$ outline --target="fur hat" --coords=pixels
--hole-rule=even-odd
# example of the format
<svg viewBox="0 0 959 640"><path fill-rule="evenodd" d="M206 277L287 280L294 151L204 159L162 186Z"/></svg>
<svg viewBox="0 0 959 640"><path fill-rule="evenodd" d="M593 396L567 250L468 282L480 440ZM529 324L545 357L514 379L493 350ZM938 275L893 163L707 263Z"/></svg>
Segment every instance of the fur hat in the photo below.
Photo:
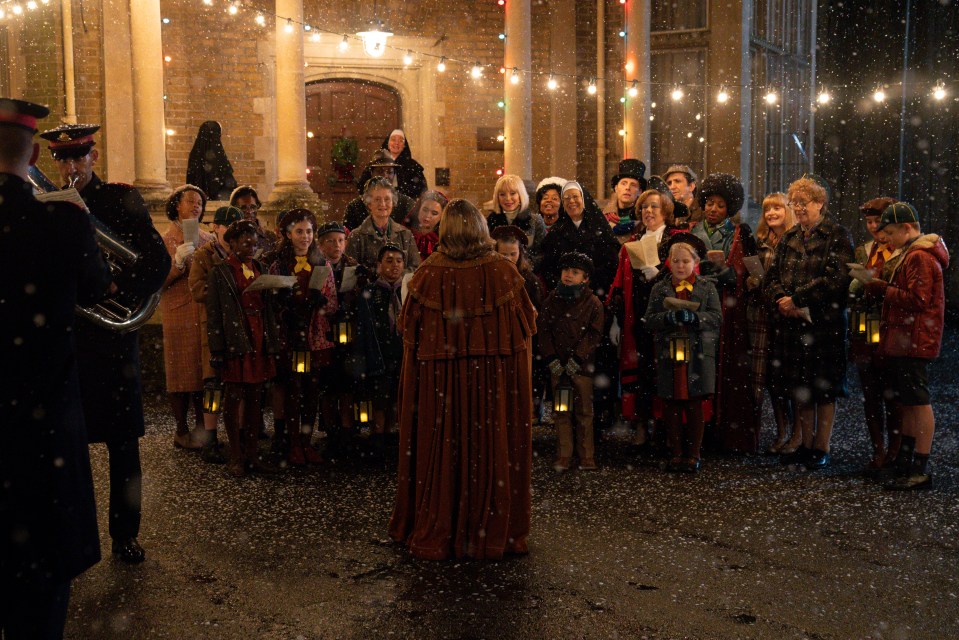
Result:
<svg viewBox="0 0 959 640"><path fill-rule="evenodd" d="M593 262L589 256L581 252L571 251L562 255L558 266L560 271L570 268L580 269L586 273L587 277L591 277L593 272Z"/></svg>
<svg viewBox="0 0 959 640"><path fill-rule="evenodd" d="M646 165L638 159L629 158L619 161L618 171L611 179L611 188L615 189L616 185L624 178L632 178L638 181L642 192L647 189L647 181L645 177Z"/></svg>
<svg viewBox="0 0 959 640"><path fill-rule="evenodd" d="M540 181L535 190L535 201L538 209L544 195L547 190L554 189L561 194L563 188L568 181L563 178L554 176L552 177L547 177Z"/></svg>
<svg viewBox="0 0 959 640"><path fill-rule="evenodd" d="M745 200L744 190L742 184L738 178L730 174L720 173L715 173L707 176L700 185L698 198L700 206L705 209L707 199L711 196L718 195L725 200L727 211L727 217L731 217L741 210Z"/></svg>

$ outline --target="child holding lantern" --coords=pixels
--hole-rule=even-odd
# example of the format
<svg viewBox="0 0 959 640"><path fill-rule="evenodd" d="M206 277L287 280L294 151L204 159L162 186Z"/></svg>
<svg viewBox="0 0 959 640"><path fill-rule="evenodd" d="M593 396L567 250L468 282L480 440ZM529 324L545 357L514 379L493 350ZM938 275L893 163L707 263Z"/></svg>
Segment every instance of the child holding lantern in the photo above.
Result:
<svg viewBox="0 0 959 640"><path fill-rule="evenodd" d="M654 335L658 395L664 403L664 416L672 457L667 466L668 471L695 473L700 468L700 453L704 430L703 399L714 392L716 380L716 354L722 314L718 293L714 285L704 278L697 276L696 271L705 248L695 237L682 233L672 237L669 248L669 264L672 278L662 280L653 287L644 321Z"/></svg>
<svg viewBox="0 0 959 640"><path fill-rule="evenodd" d="M561 388L571 387L571 403L561 412L554 405L554 421L558 437L557 456L553 467L558 473L570 468L574 447L573 420L576 426L576 451L579 458L579 468L583 470L595 470L593 430L593 381L595 352L601 338L604 327L603 305L588 286L593 269L592 260L584 253L570 252L563 255L558 264L561 276L556 288L544 301L538 322L539 348L542 359L550 373L554 395Z"/></svg>

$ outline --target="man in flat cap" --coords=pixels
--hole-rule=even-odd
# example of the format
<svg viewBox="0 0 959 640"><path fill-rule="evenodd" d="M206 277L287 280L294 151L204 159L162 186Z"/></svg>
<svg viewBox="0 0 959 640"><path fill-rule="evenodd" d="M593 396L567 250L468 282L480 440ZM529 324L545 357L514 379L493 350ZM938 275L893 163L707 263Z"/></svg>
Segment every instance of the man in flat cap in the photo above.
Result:
<svg viewBox="0 0 959 640"><path fill-rule="evenodd" d="M378 149L361 177L362 181L359 185L360 196L348 203L344 219L344 225L352 231L359 227L369 214L368 210L362 195L365 189L366 181L374 177L385 177L396 187L396 177L395 172L398 165L386 149ZM398 223L408 227L409 223L409 212L415 201L409 196L397 191L398 198L393 208L391 215L392 219Z"/></svg>
<svg viewBox="0 0 959 640"><path fill-rule="evenodd" d="M138 331L118 332L85 319L78 319L76 333L82 398L89 442L106 442L109 456L110 480L109 529L112 540L112 551L117 558L128 563L138 563L144 560L144 551L137 541L141 516L141 473L138 438L145 434L140 375ZM124 184L103 182L94 171L98 156L94 136L100 125L66 124L40 134L46 139L64 185L76 188L92 214L120 241L139 255L136 265L115 276L117 288L123 294L143 301L161 288L171 268L171 261L161 238L154 227L144 200L134 187Z"/></svg>
<svg viewBox="0 0 959 640"><path fill-rule="evenodd" d="M40 203L35 197L27 173L38 157L40 146L33 141L38 119L48 116L48 108L25 101L0 98L0 270L0 387L0 636L11 638L62 638L71 580L100 559L96 512L73 337L76 304L94 304L108 294L112 277L96 244L90 219L79 207L63 202Z"/></svg>
<svg viewBox="0 0 959 640"><path fill-rule="evenodd" d="M688 211L688 217L676 220L677 225L685 223L691 225L702 220L704 216L703 212L694 193L696 189L698 178L695 172L687 165L674 164L669 167L663 175L663 179L671 192L675 201L684 204Z"/></svg>

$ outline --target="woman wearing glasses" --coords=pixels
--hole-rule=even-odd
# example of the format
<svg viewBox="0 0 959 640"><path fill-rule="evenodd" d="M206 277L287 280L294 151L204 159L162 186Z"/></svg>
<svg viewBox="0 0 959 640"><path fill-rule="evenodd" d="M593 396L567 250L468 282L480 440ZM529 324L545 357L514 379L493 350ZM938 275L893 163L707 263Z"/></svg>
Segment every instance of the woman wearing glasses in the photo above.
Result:
<svg viewBox="0 0 959 640"><path fill-rule="evenodd" d="M255 189L248 184L235 188L230 197L230 205L236 207L243 213L244 219L252 221L256 224L257 232L257 239L254 258L262 261L266 264L271 264L274 258L273 253L277 250L278 238L277 234L264 228L257 216L258 211L262 204Z"/></svg>
<svg viewBox="0 0 959 640"><path fill-rule="evenodd" d="M849 278L846 264L854 260L854 250L849 231L827 215L828 193L822 184L808 176L790 184L787 195L788 204L795 214L798 224L784 234L777 246L773 264L765 276L763 286L765 296L775 309L769 377L770 388L794 401L796 428L802 432L802 442L792 453L782 453L781 463L801 465L808 469L824 468L829 462L830 440L837 397L846 397L846 313Z"/></svg>

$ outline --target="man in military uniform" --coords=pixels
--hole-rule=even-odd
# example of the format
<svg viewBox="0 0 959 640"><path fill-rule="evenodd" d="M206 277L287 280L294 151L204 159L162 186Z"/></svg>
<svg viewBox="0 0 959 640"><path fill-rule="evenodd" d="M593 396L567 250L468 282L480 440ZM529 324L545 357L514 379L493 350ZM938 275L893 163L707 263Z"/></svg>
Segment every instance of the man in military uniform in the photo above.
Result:
<svg viewBox="0 0 959 640"><path fill-rule="evenodd" d="M117 558L128 563L142 563L145 554L137 540L141 516L141 473L138 438L145 434L141 392L138 331L118 332L85 319L78 319L76 330L82 399L89 441L106 443L109 456L110 480L109 529L112 540L112 551ZM103 182L93 170L98 157L93 136L100 125L62 125L40 135L46 139L64 184L76 187L91 213L123 244L140 255L136 265L115 276L117 288L124 295L145 299L160 289L171 268L171 262L162 240L152 223L149 212L139 192L130 185Z"/></svg>
<svg viewBox="0 0 959 640"><path fill-rule="evenodd" d="M9 638L62 638L71 580L101 559L92 478L82 412L73 330L76 304L93 304L107 295L112 278L97 246L89 216L73 204L37 202L28 179L28 168L36 161L40 148L33 140L37 119L48 116L48 108L24 101L0 98L0 273L0 403L0 635Z"/></svg>

